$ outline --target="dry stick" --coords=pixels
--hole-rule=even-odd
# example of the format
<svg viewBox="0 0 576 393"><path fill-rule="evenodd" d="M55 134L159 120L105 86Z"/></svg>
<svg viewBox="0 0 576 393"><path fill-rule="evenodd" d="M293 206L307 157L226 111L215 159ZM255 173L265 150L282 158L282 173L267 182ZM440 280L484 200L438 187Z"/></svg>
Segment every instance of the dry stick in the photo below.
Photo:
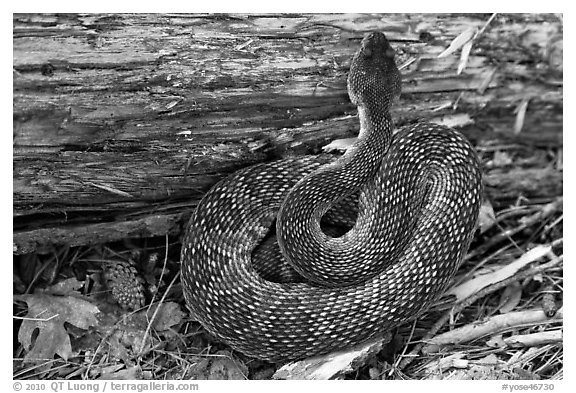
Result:
<svg viewBox="0 0 576 393"><path fill-rule="evenodd" d="M494 222L501 222L508 219L513 218L517 216L525 216L534 214L542 210L543 205L532 206L526 205L522 205L518 206L513 206L509 208L499 211L497 216Z"/></svg>
<svg viewBox="0 0 576 393"><path fill-rule="evenodd" d="M426 341L426 345L421 350L422 353L427 355L439 353L443 347L460 344L477 340L484 337L491 337L496 334L507 332L512 333L519 329L545 325L561 322L563 321L564 311L562 307L553 317L549 317L540 309L532 309L511 312L491 316L462 326L438 335ZM522 333L504 338L501 341L508 347L514 346L514 340L527 340L532 334ZM547 333L552 330L547 330L539 333ZM533 339L538 339L538 336L532 336ZM549 334L547 339L551 338Z"/></svg>
<svg viewBox="0 0 576 393"><path fill-rule="evenodd" d="M546 228L548 227L549 223L548 224L549 218L554 218L552 217L546 217L546 219L543 219L541 223L533 230L531 234L526 241L527 243L531 243L535 241L538 237L539 236L543 236L546 232ZM552 229L552 227L549 228Z"/></svg>
<svg viewBox="0 0 576 393"><path fill-rule="evenodd" d="M102 347L105 339L106 339L112 335L112 333L108 333L104 338L103 336L98 345L85 370L83 379L88 381L89 377L89 372L95 360L98 353Z"/></svg>
<svg viewBox="0 0 576 393"><path fill-rule="evenodd" d="M152 324L156 317L159 311L160 307L163 303L169 292L176 280L180 275L180 271L174 276L174 277L166 289L155 310L150 320L143 337L141 345L138 351L138 354L142 354L146 341L151 329Z"/></svg>
<svg viewBox="0 0 576 393"><path fill-rule="evenodd" d="M555 221L550 224L546 225L546 226L544 229L543 233L545 233L547 232L557 225L561 221L563 221L563 214L555 220Z"/></svg>
<svg viewBox="0 0 576 393"><path fill-rule="evenodd" d="M537 274L557 265L563 261L563 254L544 264L536 266L527 270L518 273L504 280L484 288L473 295L465 299L443 315L433 326L419 344L400 362L399 367L402 370L409 366L424 346L426 341L432 338L446 323L452 315L459 313L479 299L504 287L515 281L519 281Z"/></svg>
<svg viewBox="0 0 576 393"><path fill-rule="evenodd" d="M546 348L546 350L541 353L544 353L553 349L557 350L553 353L555 354L547 358L546 362L535 370L534 371L536 374L541 375L540 373L546 368L551 366L551 363L558 360L558 356L557 355L562 351L562 347L549 344L542 347Z"/></svg>
<svg viewBox="0 0 576 393"><path fill-rule="evenodd" d="M36 282L41 276L44 271L45 270L56 260L57 262L57 255L58 254L54 253L53 254L48 260L43 263L41 267L37 270L33 278L28 286L24 292L25 294L30 293Z"/></svg>
<svg viewBox="0 0 576 393"><path fill-rule="evenodd" d="M13 375L13 379L22 379L26 378L31 379L41 379L39 378L31 378L46 372L43 368L47 366L52 363L56 363L58 359L49 359L40 364L34 364L27 368L19 370L18 372ZM51 367L49 370L51 371L55 369L60 368L63 366L68 366L68 364L64 364L64 365L56 367ZM24 375L27 373L34 371L35 369L39 369L39 371L31 374L32 375ZM24 358L13 359L15 360L19 360Z"/></svg>
<svg viewBox="0 0 576 393"><path fill-rule="evenodd" d="M51 320L60 316L60 314L55 314L48 318L36 318L26 317L12 316L13 319L20 320L25 320L34 321L47 322ZM42 312L46 311L46 309L45 308Z"/></svg>
<svg viewBox="0 0 576 393"><path fill-rule="evenodd" d="M542 220L548 217L560 209L563 203L563 197L560 197L554 201L543 206L541 210L531 216L523 223L517 227L500 233L493 237L483 245L467 255L465 260L469 260L478 255L482 254L495 245L509 238L519 232L535 224L542 222Z"/></svg>
<svg viewBox="0 0 576 393"><path fill-rule="evenodd" d="M168 234L166 234L165 239L166 239L165 250L165 259L164 257L163 267L161 271L160 277L158 280L158 288L159 288L162 282L163 276L166 270L167 261L168 257L168 253L169 241ZM158 291L156 291L152 294L152 298L150 303L148 307L148 312L149 312L155 300Z"/></svg>
<svg viewBox="0 0 576 393"><path fill-rule="evenodd" d="M45 374L51 373L52 376L56 374L59 370L67 368L75 364L69 361L66 361L62 364L58 365L50 366L50 368L44 371L41 369L34 373L30 375L26 375L26 378L31 380L40 379L48 379ZM59 360L54 359L42 364L37 367L41 367L48 366L50 362L56 364ZM14 375L14 379L18 379L18 374ZM33 368L25 370L25 371L29 371L33 369ZM52 379L57 379L55 378L49 378Z"/></svg>
<svg viewBox="0 0 576 393"><path fill-rule="evenodd" d="M405 344L401 355L399 356L397 361L395 362L394 367L391 368L388 376L392 376L393 371L398 368L399 363L400 363L403 356L405 356L408 345L406 345ZM408 339L407 344L411 341L416 328L417 320L415 320L412 325L412 327L409 338Z"/></svg>
<svg viewBox="0 0 576 393"><path fill-rule="evenodd" d="M563 338L563 334L562 330L555 330L551 331L547 331L528 334L513 335L502 340L510 347L528 347L537 346L545 344L553 344L561 342Z"/></svg>
<svg viewBox="0 0 576 393"><path fill-rule="evenodd" d="M481 35L482 35L488 26L496 16L497 14L498 13L493 13L488 20L477 34L474 38L476 39Z"/></svg>

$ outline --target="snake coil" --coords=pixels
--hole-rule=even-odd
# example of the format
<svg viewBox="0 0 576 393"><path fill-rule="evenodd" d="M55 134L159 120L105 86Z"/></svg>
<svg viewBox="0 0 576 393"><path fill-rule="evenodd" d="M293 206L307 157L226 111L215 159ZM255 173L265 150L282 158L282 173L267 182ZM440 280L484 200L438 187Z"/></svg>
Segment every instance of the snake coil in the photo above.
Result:
<svg viewBox="0 0 576 393"><path fill-rule="evenodd" d="M348 89L351 100L358 108L360 127L358 141L341 157L335 160L318 157L298 157L260 164L241 170L216 184L203 198L192 215L183 240L181 260L182 282L186 302L194 317L211 333L247 355L272 361L292 360L326 353L364 342L419 315L443 292L459 266L471 241L480 206L481 176L478 160L473 148L460 133L439 125L420 123L402 128L392 137L393 125L389 111L391 103L400 94L400 75L394 61L394 52L383 34L376 32L366 36L352 61L348 79ZM345 209L354 210L356 218L344 234L329 236L320 221ZM258 246L272 229L276 220L276 236L272 251L259 251ZM290 281L271 279L278 271L282 277L295 277Z"/></svg>

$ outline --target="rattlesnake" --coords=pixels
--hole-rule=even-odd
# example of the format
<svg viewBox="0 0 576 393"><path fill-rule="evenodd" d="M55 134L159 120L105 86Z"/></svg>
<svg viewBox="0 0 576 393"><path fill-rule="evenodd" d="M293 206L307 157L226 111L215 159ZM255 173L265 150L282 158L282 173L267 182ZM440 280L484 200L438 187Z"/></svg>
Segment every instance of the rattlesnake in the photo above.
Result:
<svg viewBox="0 0 576 393"><path fill-rule="evenodd" d="M400 92L400 75L394 61L394 52L383 33L375 32L366 36L352 61L348 79L348 89L351 100L358 108L360 127L358 141L341 157L333 162L320 157L298 157L260 164L241 170L216 184L203 198L192 215L183 240L181 260L182 283L187 304L195 318L211 333L247 355L272 361L292 360L339 350L376 337L421 313L443 292L459 266L472 238L481 200L481 175L477 156L468 141L458 132L439 125L420 123L404 127L392 137L393 125L388 108ZM336 212L355 200L356 221L346 233L338 237L328 236L319 223L327 211ZM283 256L253 251L272 230L276 221L277 251ZM265 271L286 270L284 264L301 277L290 282L270 279ZM268 260L259 261L263 254Z"/></svg>

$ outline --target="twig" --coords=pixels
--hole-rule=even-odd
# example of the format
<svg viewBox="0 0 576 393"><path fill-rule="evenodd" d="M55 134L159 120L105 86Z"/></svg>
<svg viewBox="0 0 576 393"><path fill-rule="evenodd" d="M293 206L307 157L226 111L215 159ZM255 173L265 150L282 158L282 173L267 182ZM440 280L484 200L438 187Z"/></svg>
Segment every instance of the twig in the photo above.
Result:
<svg viewBox="0 0 576 393"><path fill-rule="evenodd" d="M555 330L551 331L545 331L529 334L523 334L515 335L505 338L504 341L509 347L529 347L538 346L546 344L553 344L558 343L563 341L563 334L562 330Z"/></svg>
<svg viewBox="0 0 576 393"><path fill-rule="evenodd" d="M493 316L481 321L476 321L453 330L444 333L427 340L425 345L422 349L423 354L428 354L438 352L440 347L449 344L459 344L472 341L481 337L489 335L490 336L505 330L512 330L522 327L545 323L560 322L563 318L563 308L552 318L546 315L544 311L540 309L532 309L530 310L512 312ZM513 340L507 341L509 338L503 340L505 344L512 345L517 341L519 342L524 339L514 336ZM528 343L529 339L525 337L524 342ZM534 336L532 341L537 340ZM543 340L543 337L538 338ZM545 339L550 339L550 336Z"/></svg>
<svg viewBox="0 0 576 393"><path fill-rule="evenodd" d="M389 376L391 376L394 370L397 369L403 357L405 356L408 345L404 345L404 347L402 353L398 358L394 365L394 366L390 371ZM412 339L416 326L417 320L415 320L412 325L412 327L409 338L408 337L407 343L410 343Z"/></svg>
<svg viewBox="0 0 576 393"><path fill-rule="evenodd" d="M497 14L498 13L493 13L488 20L484 25L478 32L474 38L475 39L476 39L484 33L489 24L493 21Z"/></svg>
<svg viewBox="0 0 576 393"><path fill-rule="evenodd" d="M458 304L454 305L454 307L443 315L432 327L422 340L403 360L398 367L402 370L409 366L424 346L426 342L432 338L446 323L452 316L459 313L479 299L508 285L512 282L521 280L535 275L559 264L563 261L563 256L559 256L548 262L520 272L509 278L489 286L481 290L475 294L463 300Z"/></svg>
<svg viewBox="0 0 576 393"><path fill-rule="evenodd" d="M160 278L158 280L159 286L158 284L158 288L162 282L163 277L166 270L166 267L168 259L168 255L169 243L168 234L166 234L165 237L166 241L165 248L165 256L162 269L160 274ZM152 294L152 298L148 307L148 312L149 312L154 302L156 297L157 291L156 291Z"/></svg>
<svg viewBox="0 0 576 393"><path fill-rule="evenodd" d="M502 232L497 234L484 244L468 254L466 258L469 259L482 254L495 245L506 239L531 226L542 222L542 220L548 217L557 211L562 210L563 201L563 197L559 197L554 201L543 206L541 210L529 217L517 227Z"/></svg>
<svg viewBox="0 0 576 393"><path fill-rule="evenodd" d="M159 311L160 307L163 303L173 285L180 275L180 271L178 271L166 289L155 310L148 324L139 349L137 353L142 355L147 338L148 337L153 323Z"/></svg>

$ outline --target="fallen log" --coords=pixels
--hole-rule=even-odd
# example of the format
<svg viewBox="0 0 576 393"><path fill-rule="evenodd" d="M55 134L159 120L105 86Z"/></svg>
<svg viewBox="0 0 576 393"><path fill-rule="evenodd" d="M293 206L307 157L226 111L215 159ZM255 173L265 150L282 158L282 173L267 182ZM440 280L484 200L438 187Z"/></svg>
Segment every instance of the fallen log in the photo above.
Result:
<svg viewBox="0 0 576 393"><path fill-rule="evenodd" d="M247 165L291 155L316 154L331 140L353 136L358 128L355 107L348 101L345 82L350 59L364 33L376 29L386 32L396 49L398 64L404 64L403 94L393 113L397 127L419 120L447 122L461 130L477 147L485 164L497 153L505 153L511 160L485 168L488 194L496 207L513 203L520 197L548 200L562 193L562 171L548 161L547 153L562 150L562 71L561 67L562 35L550 21L555 15L498 15L475 41L461 73L462 59L460 52L438 58L455 37L469 29L481 30L489 17L485 15L126 15L50 15L14 14L13 19L13 215L14 225L13 250L15 254L29 253L46 246L95 244L130 237L177 235L199 199L217 180Z"/></svg>

